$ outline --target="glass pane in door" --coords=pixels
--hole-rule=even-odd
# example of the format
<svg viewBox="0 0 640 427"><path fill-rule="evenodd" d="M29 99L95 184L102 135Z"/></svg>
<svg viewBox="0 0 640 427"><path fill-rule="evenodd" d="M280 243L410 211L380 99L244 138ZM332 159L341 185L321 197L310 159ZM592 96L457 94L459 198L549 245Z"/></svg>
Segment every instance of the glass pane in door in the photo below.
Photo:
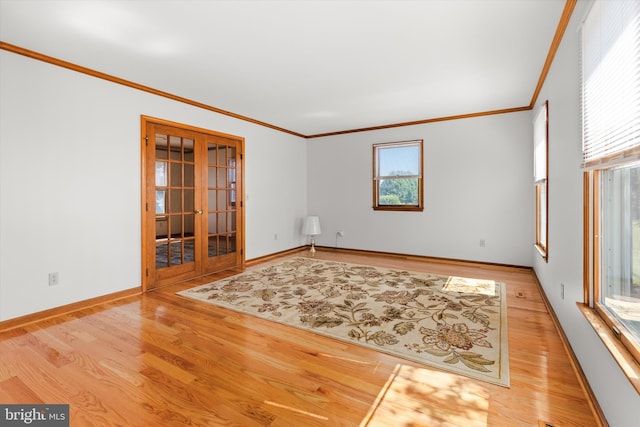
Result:
<svg viewBox="0 0 640 427"><path fill-rule="evenodd" d="M208 210L211 211L215 211L217 208L216 197L216 190L208 190Z"/></svg>
<svg viewBox="0 0 640 427"><path fill-rule="evenodd" d="M233 234L228 236L228 243L229 251L232 252L236 252L236 235L235 233Z"/></svg>
<svg viewBox="0 0 640 427"><path fill-rule="evenodd" d="M156 159L168 159L168 135L162 134L155 134L155 143L156 151L155 155Z"/></svg>
<svg viewBox="0 0 640 427"><path fill-rule="evenodd" d="M227 230L226 218L226 214L222 213L218 215L218 221L217 230L221 233L225 233L229 230Z"/></svg>
<svg viewBox="0 0 640 427"><path fill-rule="evenodd" d="M193 163L195 160L194 144L194 140L192 139L187 139L185 138L183 142L183 159L185 162L189 162Z"/></svg>
<svg viewBox="0 0 640 427"><path fill-rule="evenodd" d="M165 268L169 266L169 262L168 245L166 242L156 243L156 268L158 269Z"/></svg>
<svg viewBox="0 0 640 427"><path fill-rule="evenodd" d="M172 178L172 185L174 186L181 187L182 185L182 164L179 162L172 162L170 163L171 167L170 174Z"/></svg>
<svg viewBox="0 0 640 427"><path fill-rule="evenodd" d="M208 237L208 257L214 257L218 255L219 254L218 247L218 239L217 235L212 237Z"/></svg>
<svg viewBox="0 0 640 427"><path fill-rule="evenodd" d="M182 241L178 240L172 239L169 245L169 266L179 265L183 263L182 254Z"/></svg>
<svg viewBox="0 0 640 427"><path fill-rule="evenodd" d="M227 193L226 189L219 189L217 195L217 201L218 209L223 210L227 209Z"/></svg>
<svg viewBox="0 0 640 427"><path fill-rule="evenodd" d="M193 213L195 208L194 201L194 190L192 189L185 189L183 192L183 198L184 211L188 213L190 212Z"/></svg>
<svg viewBox="0 0 640 427"><path fill-rule="evenodd" d="M184 262L186 263L195 261L195 240L193 239L189 239L184 241Z"/></svg>
<svg viewBox="0 0 640 427"><path fill-rule="evenodd" d="M195 214L191 213L193 214L185 214L183 220L183 237L194 237L195 233Z"/></svg>
<svg viewBox="0 0 640 427"><path fill-rule="evenodd" d="M215 213L209 213L208 216L208 225L207 230L208 228L208 234L212 236L217 235L217 214Z"/></svg>

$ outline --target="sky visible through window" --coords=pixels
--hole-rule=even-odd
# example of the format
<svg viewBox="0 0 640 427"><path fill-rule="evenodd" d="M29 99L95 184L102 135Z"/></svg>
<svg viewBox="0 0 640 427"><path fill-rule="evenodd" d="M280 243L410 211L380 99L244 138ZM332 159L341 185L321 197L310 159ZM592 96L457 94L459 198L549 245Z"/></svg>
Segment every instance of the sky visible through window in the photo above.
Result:
<svg viewBox="0 0 640 427"><path fill-rule="evenodd" d="M380 150L380 163L379 176L388 176L396 172L410 172L414 175L419 175L419 153L420 151L418 146L409 146L405 147L399 147L385 148Z"/></svg>

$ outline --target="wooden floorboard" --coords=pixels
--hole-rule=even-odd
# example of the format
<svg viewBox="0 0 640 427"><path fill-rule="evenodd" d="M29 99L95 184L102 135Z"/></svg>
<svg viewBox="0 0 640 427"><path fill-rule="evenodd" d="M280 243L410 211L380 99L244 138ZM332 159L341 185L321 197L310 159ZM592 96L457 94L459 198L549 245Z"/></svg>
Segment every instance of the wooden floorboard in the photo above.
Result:
<svg viewBox="0 0 640 427"><path fill-rule="evenodd" d="M541 420L556 426L598 426L530 270L466 265L425 260L319 251L315 258L328 259L443 274L496 280L506 283L511 387L507 388L453 374L347 343L177 296L174 292L234 274L240 270L220 273L39 321L0 333L0 403L70 403L71 426L129 426L405 426L538 426Z"/></svg>

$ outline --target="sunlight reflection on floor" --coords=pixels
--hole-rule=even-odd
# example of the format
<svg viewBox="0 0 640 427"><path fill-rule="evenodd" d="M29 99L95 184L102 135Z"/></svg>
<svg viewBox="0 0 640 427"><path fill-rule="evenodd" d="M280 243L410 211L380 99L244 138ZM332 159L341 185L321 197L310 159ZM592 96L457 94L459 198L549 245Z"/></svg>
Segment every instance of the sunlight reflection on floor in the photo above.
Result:
<svg viewBox="0 0 640 427"><path fill-rule="evenodd" d="M444 292L457 292L475 294L480 294L490 296L496 296L496 282L492 280L468 278L462 277L450 276L442 289Z"/></svg>
<svg viewBox="0 0 640 427"><path fill-rule="evenodd" d="M361 422L360 427L371 426L450 426L487 427L489 391L475 382L458 375L405 365L397 365L366 417Z"/></svg>
<svg viewBox="0 0 640 427"><path fill-rule="evenodd" d="M273 406L279 408L285 409L302 415L326 421L328 420L328 417L313 413L308 411L304 411L293 407L289 405L285 405L281 404L271 401L266 400L263 402L267 405Z"/></svg>

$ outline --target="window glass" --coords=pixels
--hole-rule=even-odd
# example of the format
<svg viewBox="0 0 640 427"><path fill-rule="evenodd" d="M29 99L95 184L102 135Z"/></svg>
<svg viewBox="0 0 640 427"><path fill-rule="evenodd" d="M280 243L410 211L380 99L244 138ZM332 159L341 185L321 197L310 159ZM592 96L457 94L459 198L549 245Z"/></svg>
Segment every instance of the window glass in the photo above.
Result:
<svg viewBox="0 0 640 427"><path fill-rule="evenodd" d="M548 226L547 220L548 214L548 124L548 101L546 101L537 111L534 118L534 151L533 155L534 159L534 180L536 200L535 206L536 210L535 214L536 222L536 236L535 247L545 260L547 260L548 254L547 242Z"/></svg>
<svg viewBox="0 0 640 427"><path fill-rule="evenodd" d="M542 252L543 250L546 255L547 247L547 192L546 179L545 181L537 184L536 189L536 213L537 217L536 230L536 244Z"/></svg>
<svg viewBox="0 0 640 427"><path fill-rule="evenodd" d="M379 147L379 170L378 174L382 176L392 176L396 175L403 176L417 176L420 172L420 147L416 145L406 146L399 146Z"/></svg>
<svg viewBox="0 0 640 427"><path fill-rule="evenodd" d="M640 340L640 163L628 166L604 170L601 174L600 210L601 214L601 258L600 301L617 320L627 327L636 340Z"/></svg>

